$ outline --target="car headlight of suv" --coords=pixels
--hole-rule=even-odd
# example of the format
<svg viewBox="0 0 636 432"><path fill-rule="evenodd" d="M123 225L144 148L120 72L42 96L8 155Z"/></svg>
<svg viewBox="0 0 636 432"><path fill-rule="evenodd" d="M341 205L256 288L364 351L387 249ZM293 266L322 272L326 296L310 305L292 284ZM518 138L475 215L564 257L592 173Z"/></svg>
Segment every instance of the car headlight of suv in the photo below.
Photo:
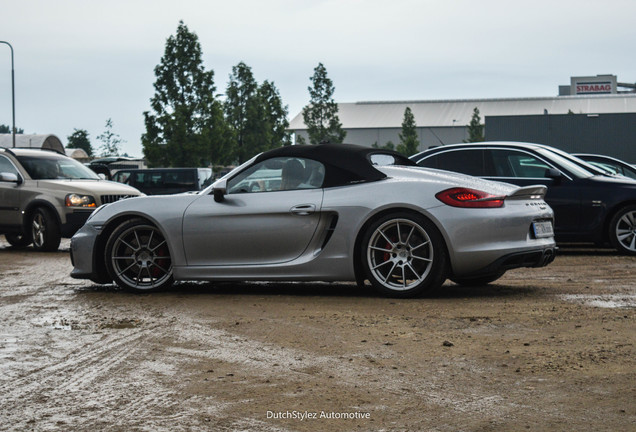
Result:
<svg viewBox="0 0 636 432"><path fill-rule="evenodd" d="M96 208L96 203L94 197L87 195L81 195L73 193L66 195L65 202L66 207L81 207Z"/></svg>

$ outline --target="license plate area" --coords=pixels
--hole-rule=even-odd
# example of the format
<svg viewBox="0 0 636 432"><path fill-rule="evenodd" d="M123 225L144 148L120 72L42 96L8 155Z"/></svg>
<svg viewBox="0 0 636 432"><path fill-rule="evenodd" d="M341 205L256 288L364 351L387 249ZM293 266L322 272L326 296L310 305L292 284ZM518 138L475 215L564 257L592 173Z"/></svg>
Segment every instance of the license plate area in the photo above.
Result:
<svg viewBox="0 0 636 432"><path fill-rule="evenodd" d="M553 237L554 233L553 226L551 221L536 221L532 223L532 227L534 234L536 238L540 238Z"/></svg>

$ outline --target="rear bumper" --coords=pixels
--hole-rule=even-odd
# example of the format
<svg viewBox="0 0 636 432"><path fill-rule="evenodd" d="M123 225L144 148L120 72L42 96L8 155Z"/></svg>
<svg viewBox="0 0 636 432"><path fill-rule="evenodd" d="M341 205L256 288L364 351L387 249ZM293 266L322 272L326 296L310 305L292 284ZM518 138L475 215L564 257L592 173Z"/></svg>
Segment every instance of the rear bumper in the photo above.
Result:
<svg viewBox="0 0 636 432"><path fill-rule="evenodd" d="M477 277L496 273L523 267L543 267L548 265L554 261L559 247L548 247L542 249L513 253L505 255L478 271L467 275L462 275L462 277Z"/></svg>

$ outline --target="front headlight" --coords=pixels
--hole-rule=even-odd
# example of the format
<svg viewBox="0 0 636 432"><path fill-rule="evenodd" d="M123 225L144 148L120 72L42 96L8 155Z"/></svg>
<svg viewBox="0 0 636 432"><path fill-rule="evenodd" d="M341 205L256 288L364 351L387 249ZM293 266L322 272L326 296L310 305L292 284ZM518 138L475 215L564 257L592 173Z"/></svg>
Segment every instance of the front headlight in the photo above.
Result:
<svg viewBox="0 0 636 432"><path fill-rule="evenodd" d="M68 207L87 207L92 208L96 207L96 203L93 197L89 195L81 195L73 193L74 194L68 194L65 199L65 205Z"/></svg>

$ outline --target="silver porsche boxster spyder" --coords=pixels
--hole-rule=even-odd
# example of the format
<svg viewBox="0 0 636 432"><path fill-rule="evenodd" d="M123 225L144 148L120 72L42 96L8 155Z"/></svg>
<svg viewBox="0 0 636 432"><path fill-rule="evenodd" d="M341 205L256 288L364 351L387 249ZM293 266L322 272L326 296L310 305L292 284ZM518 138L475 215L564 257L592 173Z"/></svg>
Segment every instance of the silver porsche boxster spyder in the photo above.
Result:
<svg viewBox="0 0 636 432"><path fill-rule="evenodd" d="M362 286L367 282L384 295L407 297L440 287L447 278L459 284L484 284L495 280L512 268L545 266L554 259L553 212L544 201L545 186L518 187L439 170L418 167L405 157L391 151L348 145L323 144L315 146L288 146L269 151L256 156L197 194L130 198L99 207L71 240L72 277L90 279L97 283L115 283L125 289L136 291L158 290L171 286L175 280L244 281L355 281Z"/></svg>

